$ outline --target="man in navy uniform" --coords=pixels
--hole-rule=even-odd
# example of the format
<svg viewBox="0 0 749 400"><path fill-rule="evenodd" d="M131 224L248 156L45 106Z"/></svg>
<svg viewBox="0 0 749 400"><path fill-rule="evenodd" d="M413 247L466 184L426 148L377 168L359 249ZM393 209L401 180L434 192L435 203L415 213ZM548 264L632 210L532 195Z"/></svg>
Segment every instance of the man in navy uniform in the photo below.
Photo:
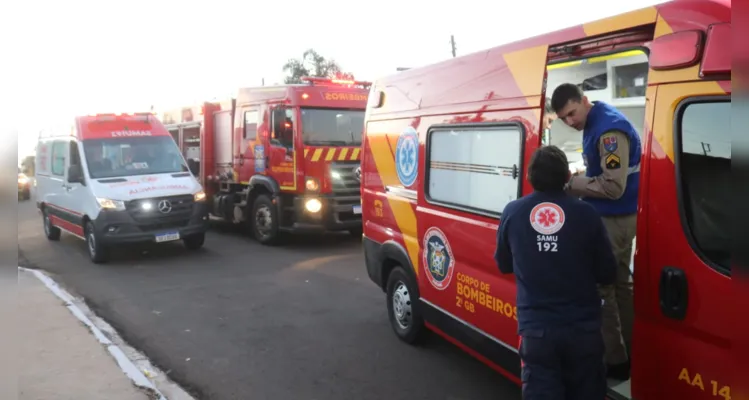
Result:
<svg viewBox="0 0 749 400"><path fill-rule="evenodd" d="M566 187L568 193L581 198L593 206L601 216L610 238L617 261L617 278L614 284L600 286L600 295L604 299L603 312L603 329L609 377L621 380L629 380L629 353L631 349L632 331L634 314L633 289L630 267L633 243L636 232L641 146L639 134L627 118L614 107L599 101L590 102L577 85L567 83L556 88L552 96L551 105L558 117L571 127L583 131L583 158L585 162L585 176L573 176Z"/></svg>
<svg viewBox="0 0 749 400"><path fill-rule="evenodd" d="M522 390L524 400L546 399L603 400L607 389L601 319L601 300L597 288L597 284L610 284L614 282L616 264L609 240L601 219L593 206L565 193L564 188L570 177L567 158L561 150L553 145L538 148L531 158L526 177L534 189L533 193L508 204L503 211L498 231L495 259L501 272L507 274L514 273L516 277L518 330L521 341L519 352L522 363Z"/></svg>

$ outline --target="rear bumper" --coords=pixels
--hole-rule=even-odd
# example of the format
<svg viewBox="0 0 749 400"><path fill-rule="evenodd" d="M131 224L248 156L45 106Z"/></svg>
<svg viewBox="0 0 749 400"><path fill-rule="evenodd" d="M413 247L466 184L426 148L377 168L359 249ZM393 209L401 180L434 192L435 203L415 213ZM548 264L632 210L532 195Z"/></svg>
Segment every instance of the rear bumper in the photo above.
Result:
<svg viewBox="0 0 749 400"><path fill-rule="evenodd" d="M160 217L146 220L135 220L128 211L101 211L94 222L94 228L101 243L108 245L146 243L154 243L156 235L167 233L179 233L181 239L192 235L205 233L208 229L208 208L206 202L194 204L191 214L180 219L172 219Z"/></svg>
<svg viewBox="0 0 749 400"><path fill-rule="evenodd" d="M293 196L285 209L288 223L283 225L282 229L286 231L303 233L308 232L341 231L348 230L361 229L362 224L360 196ZM305 205L309 199L318 199L322 204L322 209L316 213L312 213L306 210ZM355 207L359 209L359 213L355 213Z"/></svg>

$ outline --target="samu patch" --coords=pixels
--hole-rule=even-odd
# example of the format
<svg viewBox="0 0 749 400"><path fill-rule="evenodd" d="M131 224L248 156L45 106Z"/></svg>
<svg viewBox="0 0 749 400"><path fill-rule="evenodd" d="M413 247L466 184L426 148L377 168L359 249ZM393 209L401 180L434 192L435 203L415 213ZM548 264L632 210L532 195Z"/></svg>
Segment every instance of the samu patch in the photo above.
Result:
<svg viewBox="0 0 749 400"><path fill-rule="evenodd" d="M616 136L612 135L611 136L607 136L603 138L603 143L605 151L612 153L617 150L618 146L618 144Z"/></svg>
<svg viewBox="0 0 749 400"><path fill-rule="evenodd" d="M621 166L621 162L620 157L615 154L611 153L606 156L605 161L606 168L610 170L615 170L620 168Z"/></svg>

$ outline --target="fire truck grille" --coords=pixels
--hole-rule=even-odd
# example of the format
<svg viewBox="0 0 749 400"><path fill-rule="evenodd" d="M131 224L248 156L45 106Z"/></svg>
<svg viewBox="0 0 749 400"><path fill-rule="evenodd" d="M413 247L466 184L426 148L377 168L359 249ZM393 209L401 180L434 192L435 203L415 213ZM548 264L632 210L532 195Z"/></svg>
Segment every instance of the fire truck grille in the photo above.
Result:
<svg viewBox="0 0 749 400"><path fill-rule="evenodd" d="M144 225L165 226L173 227L180 226L190 218L193 210L194 200L192 195L182 195L178 196L173 196L143 199L134 200L126 202L126 208L131 217L137 222Z"/></svg>
<svg viewBox="0 0 749 400"><path fill-rule="evenodd" d="M358 178L357 175L357 170L360 166L360 162L341 162L337 163L333 163L330 165L332 193L336 195L351 195L360 196L360 173Z"/></svg>

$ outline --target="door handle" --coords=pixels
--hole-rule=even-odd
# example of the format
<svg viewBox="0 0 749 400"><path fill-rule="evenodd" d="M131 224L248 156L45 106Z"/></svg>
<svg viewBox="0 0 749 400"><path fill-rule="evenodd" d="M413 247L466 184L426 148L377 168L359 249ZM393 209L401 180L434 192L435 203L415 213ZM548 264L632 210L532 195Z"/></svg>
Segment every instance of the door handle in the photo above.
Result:
<svg viewBox="0 0 749 400"><path fill-rule="evenodd" d="M688 304L688 284L685 272L681 269L673 267L664 267L661 273L659 285L660 309L666 317L678 320L683 320L686 316Z"/></svg>

